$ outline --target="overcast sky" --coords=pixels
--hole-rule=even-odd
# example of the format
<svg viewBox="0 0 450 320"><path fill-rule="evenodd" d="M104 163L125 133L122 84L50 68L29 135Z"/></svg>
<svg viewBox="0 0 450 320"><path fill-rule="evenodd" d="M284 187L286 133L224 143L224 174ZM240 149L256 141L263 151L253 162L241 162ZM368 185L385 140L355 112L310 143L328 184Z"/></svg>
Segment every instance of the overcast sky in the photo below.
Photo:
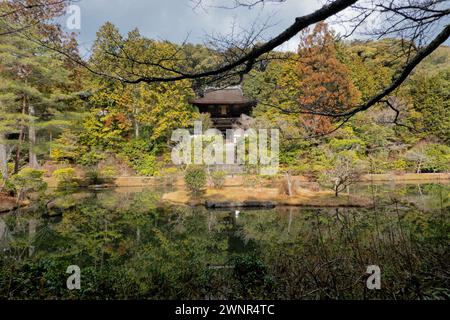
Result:
<svg viewBox="0 0 450 320"><path fill-rule="evenodd" d="M170 40L181 44L189 34L188 40L192 43L202 43L205 39L205 34L230 32L234 20L236 26L249 27L255 20L263 22L269 19L274 26L265 32L267 36L275 35L293 23L295 17L309 13L320 7L320 0L288 0L284 4L268 3L264 6L259 6L251 10L244 8L232 10L214 7L220 4L233 3L233 0L207 0L202 8L194 8L192 0L79 0L78 4L81 9L81 30L79 30L79 41L82 54L90 49L99 27L108 21L114 23L123 35L137 26L141 34L149 38ZM298 42L294 39L289 43L285 44L281 50L295 50Z"/></svg>
<svg viewBox="0 0 450 320"><path fill-rule="evenodd" d="M274 36L294 22L295 17L301 16L312 12L321 6L324 0L287 0L283 3L277 3L278 0L269 1L263 6L258 6L252 9L242 8L232 10L216 7L220 5L233 4L235 0L203 0L204 6L195 8L192 0L77 0L77 4L81 9L81 29L79 33L80 50L83 56L88 54L100 26L109 21L115 24L123 35L137 27L143 35L149 38L167 40L178 43L183 42L188 36L188 41L192 43L203 43L206 34L217 33L225 34L230 32L232 24L247 28L255 21L265 22L268 18L274 26L265 32L266 37ZM296 37L278 49L295 51L297 47L298 37ZM334 28L344 33L343 29L339 30L340 26L334 26Z"/></svg>

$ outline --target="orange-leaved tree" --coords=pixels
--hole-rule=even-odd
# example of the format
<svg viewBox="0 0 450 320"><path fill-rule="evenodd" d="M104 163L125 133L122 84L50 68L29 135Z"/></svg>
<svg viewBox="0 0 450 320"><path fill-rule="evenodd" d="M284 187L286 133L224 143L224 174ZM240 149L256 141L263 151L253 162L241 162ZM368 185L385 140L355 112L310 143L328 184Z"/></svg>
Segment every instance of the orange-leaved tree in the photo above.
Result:
<svg viewBox="0 0 450 320"><path fill-rule="evenodd" d="M348 68L339 59L339 54L336 48L337 43L335 37L328 27L327 23L321 22L314 27L313 32L305 31L301 36L298 52L298 74L300 82L298 96L298 101L299 111L304 112L302 116L303 121L317 133L325 133L330 130L332 122L332 118L322 115L316 115L313 113L339 113L351 109L358 101L360 96L359 92L353 83Z"/></svg>

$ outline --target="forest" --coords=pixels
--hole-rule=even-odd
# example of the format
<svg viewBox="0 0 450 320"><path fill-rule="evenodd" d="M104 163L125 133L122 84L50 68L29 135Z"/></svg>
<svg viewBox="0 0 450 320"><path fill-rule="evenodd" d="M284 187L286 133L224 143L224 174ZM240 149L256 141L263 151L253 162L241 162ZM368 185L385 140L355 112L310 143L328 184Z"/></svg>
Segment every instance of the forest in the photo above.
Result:
<svg viewBox="0 0 450 320"><path fill-rule="evenodd" d="M146 37L137 27L126 33L111 21L100 26L88 54L82 54L79 34L66 31L58 21L65 13L70 0L13 0L0 3L0 299L221 299L316 299L449 299L450 279L448 268L450 241L450 68L449 25L431 30L430 26L440 26L450 14L446 0L332 0L310 14L297 17L289 28L265 42L257 37L259 30L249 30L236 39L213 37L203 44ZM249 117L238 118L238 128L279 130L279 168L275 176L261 174L246 153L238 171L204 164L173 164L173 132L178 129L192 129L199 120L204 131L215 127L214 118L193 103L211 89L236 89L255 105ZM351 22L356 29L372 14L385 18L382 28L362 38L343 35L340 25L330 19L351 5L358 14ZM367 266L380 266L382 289L367 286ZM68 287L68 266L81 270L82 280L76 289ZM251 9L268 1L236 0L235 5ZM281 50L279 45L295 37L299 44L296 50ZM212 142L200 134L202 147ZM194 0L199 7L205 1Z"/></svg>
<svg viewBox="0 0 450 320"><path fill-rule="evenodd" d="M326 23L320 23L301 34L301 42L297 52L275 52L275 56L254 68L241 82L244 95L257 100L258 104L253 113L251 126L255 128L278 128L281 134L280 159L281 171L296 175L305 175L316 179L345 161L361 173L429 173L448 172L450 164L450 99L450 47L442 45L417 68L412 76L388 99L392 109L380 105L345 120L326 116L296 113L296 105L315 104L317 108L338 110L363 101L388 84L403 58L398 56L403 44L395 39L356 41L342 41ZM201 80L184 80L176 82L127 84L95 74L59 54L17 34L0 37L1 78L0 95L1 116L0 120L1 136L0 153L2 173L2 189L15 191L16 176L39 174L40 170L49 176L57 169L71 176L156 176L175 175L178 169L170 161L172 130L192 127L194 120L202 120L205 130L212 125L207 113L202 115L188 102L208 86ZM164 57L178 50L180 45L145 38L136 29L123 36L112 23L106 23L98 30L89 63L114 73L116 68L130 68L125 60L123 66L112 65L110 51L126 50L145 60L147 55ZM213 64L218 54L203 45L184 44L186 69L193 70ZM61 45L77 52L76 38L65 39L55 31ZM226 86L226 78L219 85Z"/></svg>

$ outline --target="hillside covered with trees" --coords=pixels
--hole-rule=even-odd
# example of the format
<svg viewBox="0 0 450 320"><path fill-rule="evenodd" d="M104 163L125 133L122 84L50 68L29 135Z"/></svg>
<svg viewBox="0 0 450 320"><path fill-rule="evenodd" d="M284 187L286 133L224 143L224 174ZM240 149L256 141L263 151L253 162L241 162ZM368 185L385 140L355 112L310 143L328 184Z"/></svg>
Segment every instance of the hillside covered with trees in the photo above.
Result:
<svg viewBox="0 0 450 320"><path fill-rule="evenodd" d="M449 107L450 69L450 47L443 46L429 57L405 84L389 98L393 109L375 108L356 115L342 124L342 119L296 112L298 106L319 105L339 111L369 97L389 82L399 62L396 57L400 44L394 39L378 41L340 41L327 24L318 24L315 28L303 33L301 45L296 53L277 52L278 58L268 61L245 76L242 86L245 95L258 101L252 125L256 128L280 128L282 137L280 155L282 168L299 174L318 175L345 158L366 172L376 173L397 172L447 172L449 168L450 111ZM205 84L188 80L170 83L150 84L126 84L94 74L57 54L17 35L0 38L1 52L1 85L0 89L2 142L1 146L2 172L5 179L27 166L38 169L50 162L94 168L100 163L120 164L131 169L123 172L144 176L162 175L170 166L170 135L175 128L189 128L197 118L208 121L188 102L205 88ZM122 47L142 57L164 55L178 49L178 45L144 38L135 30L124 36L112 23L106 23L98 32L89 63L114 72L107 52ZM214 52L200 45L186 44L191 55L185 58L191 69L212 63ZM63 43L76 49L75 39Z"/></svg>
<svg viewBox="0 0 450 320"><path fill-rule="evenodd" d="M174 143L169 140L174 129L192 127L195 120L202 120L204 129L212 126L208 114L200 114L190 101L209 86L226 87L236 81L236 75L211 78L188 78L175 81L120 81L120 74L148 75L148 79L170 77L182 61L183 74L195 73L213 66L222 60L225 52L201 45L187 44L182 45L143 37L137 29L123 35L113 23L105 23L98 31L89 60L82 64L76 59L78 47L75 35L68 35L50 22L43 22L26 33L14 32L0 36L0 164L2 175L1 189L13 193L18 191L13 179L25 168L27 174L51 176L55 170L69 170L70 175L80 178L130 176L172 176L185 168L177 168L171 163L170 154ZM450 47L442 45L423 61L400 87L373 107L363 112L352 113L354 106L363 104L390 83L415 49L413 43L406 46L404 40L389 38L378 40L344 40L323 21L299 33L300 44L296 52L274 52L241 77L241 86L245 95L258 101L249 125L253 128L277 128L281 134L280 161L281 173L306 176L315 181L329 180L336 168L349 168L357 173L427 173L448 172L450 163L450 111L449 107L450 77ZM41 17L46 21L62 13L56 10ZM27 22L28 16L19 14L14 23ZM3 16L2 24L10 23L7 16ZM240 48L229 48L227 55ZM151 61L161 61L152 67Z"/></svg>
<svg viewBox="0 0 450 320"><path fill-rule="evenodd" d="M296 18L283 32L260 41L257 28L232 39L218 36L205 44L173 42L145 37L137 28L127 33L109 21L97 30L89 55L82 57L79 35L67 33L58 23L71 0L0 0L0 299L106 299L255 300L350 299L448 299L450 295L450 218L450 93L449 0L330 0L317 10ZM217 126L217 114L233 120L239 129L278 129L280 140L276 175L265 174L249 159L254 155L245 148L250 136L241 135L242 140L229 140L217 154L226 154L230 145L234 150L244 145L243 163L222 166L206 164L203 158L196 164L175 164L171 152L179 146L171 139L175 129L187 129L188 145L212 146L211 141L223 135L192 134L194 122L201 120L203 131ZM332 19L351 6L357 14L347 26L358 28L371 16L384 23L368 31L363 40L338 33ZM213 87L238 93L236 100L204 102ZM274 1L254 0L234 0L236 7L252 8ZM295 36L299 43L296 51L283 51L278 48ZM218 112L200 113L215 107ZM253 110L248 118L242 110ZM205 1L194 0L199 7Z"/></svg>

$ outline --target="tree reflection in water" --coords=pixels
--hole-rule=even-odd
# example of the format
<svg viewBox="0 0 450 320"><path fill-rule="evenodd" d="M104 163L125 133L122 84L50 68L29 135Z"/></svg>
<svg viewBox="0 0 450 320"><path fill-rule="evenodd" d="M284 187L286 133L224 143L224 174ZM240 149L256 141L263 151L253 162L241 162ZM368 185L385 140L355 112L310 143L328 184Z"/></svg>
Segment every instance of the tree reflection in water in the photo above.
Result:
<svg viewBox="0 0 450 320"><path fill-rule="evenodd" d="M238 216L232 211L213 211L198 207L160 207L158 195L152 191L126 192L119 190L91 194L64 211L60 218L43 218L41 209L19 211L0 217L0 298L55 299L102 299L107 298L130 299L144 298L155 299L239 299L409 299L450 298L449 249L450 220L448 199L449 185L422 185L383 191L383 187L377 186L377 204L375 208L280 208L269 210L242 210ZM80 265L82 277L81 290L70 291L66 289L66 270L69 265ZM366 286L366 267L377 264L381 269L381 290L368 290ZM374 192L365 186L363 192Z"/></svg>

